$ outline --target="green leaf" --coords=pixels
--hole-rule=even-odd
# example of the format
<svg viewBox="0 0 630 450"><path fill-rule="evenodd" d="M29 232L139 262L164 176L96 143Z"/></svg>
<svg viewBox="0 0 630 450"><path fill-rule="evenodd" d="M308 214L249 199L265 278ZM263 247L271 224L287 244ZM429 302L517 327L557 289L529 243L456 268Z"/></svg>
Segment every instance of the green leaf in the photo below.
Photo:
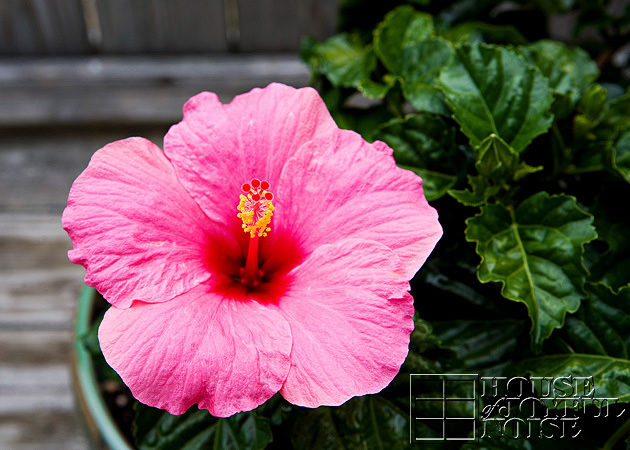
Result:
<svg viewBox="0 0 630 450"><path fill-rule="evenodd" d="M621 403L630 401L630 360L592 354L570 353L566 354L548 355L522 360L512 366L512 369L521 374L527 373L535 377L546 377L550 378L571 376L578 377L586 377L593 376L595 392L595 397L619 398ZM558 408L563 408L565 403L561 402ZM567 402L567 407L572 407L571 402ZM554 406L548 404L547 407Z"/></svg>
<svg viewBox="0 0 630 450"><path fill-rule="evenodd" d="M451 62L454 56L454 50L446 41L436 38L432 38L420 42L413 46L405 48L403 54L403 61L398 72L392 72L401 78L403 95L416 110L432 112L447 115L450 111L441 92L434 87L441 70Z"/></svg>
<svg viewBox="0 0 630 450"><path fill-rule="evenodd" d="M542 74L548 79L550 86L556 96L556 101L554 105L554 113L563 117L567 115L574 107L587 87L596 80L599 75L599 71L595 63L584 50L577 47L571 48L557 41L542 40L521 48L522 53L541 70ZM558 105L560 97L566 97L568 103L563 107L564 111L559 111Z"/></svg>
<svg viewBox="0 0 630 450"><path fill-rule="evenodd" d="M500 184L512 179L519 179L528 174L541 170L543 167L533 167L519 161L519 154L514 150L498 136L492 134L479 144L477 160L475 165L480 175Z"/></svg>
<svg viewBox="0 0 630 450"><path fill-rule="evenodd" d="M510 182L518 180L529 174L542 170L542 166L534 167L530 166L523 162L519 162L519 154L514 150L498 136L491 134L478 146L475 166L480 176L468 176L470 190L450 190L449 194L461 203L467 206L479 206L485 203L494 196L500 193L502 189L509 189Z"/></svg>
<svg viewBox="0 0 630 450"><path fill-rule="evenodd" d="M399 164L399 167L412 171L422 178L423 182L423 187L424 193L428 201L436 200L444 195L456 184L457 180L456 176L421 168L403 165Z"/></svg>
<svg viewBox="0 0 630 450"><path fill-rule="evenodd" d="M604 121L609 125L618 128L626 128L630 127L630 90L623 95L612 100L609 105L609 111Z"/></svg>
<svg viewBox="0 0 630 450"><path fill-rule="evenodd" d="M480 206L484 204L492 197L499 193L501 188L500 186L490 184L487 179L482 176L474 176L468 175L467 178L471 189L467 190L457 190L451 189L447 193L465 206Z"/></svg>
<svg viewBox="0 0 630 450"><path fill-rule="evenodd" d="M454 63L442 71L439 78L439 84L454 112L453 116L474 146L479 145L485 138L494 133L500 137L518 152L522 151L535 137L545 132L554 120L550 110L553 97L547 81L537 68L531 66L518 54L510 49L475 43L457 48L457 57Z"/></svg>
<svg viewBox="0 0 630 450"><path fill-rule="evenodd" d="M626 181L630 183L630 128L626 128L620 132L620 134L612 148L612 153L611 157L613 169L619 173Z"/></svg>
<svg viewBox="0 0 630 450"><path fill-rule="evenodd" d="M362 135L366 140L371 141L375 139L374 135L381 125L392 118L392 114L384 107L379 105L374 107L365 109L361 108L344 108L330 111L337 124L341 128L353 130Z"/></svg>
<svg viewBox="0 0 630 450"><path fill-rule="evenodd" d="M503 284L501 294L508 299L524 303L532 321L531 336L534 349L539 350L543 341L552 333L553 329L562 327L566 313L576 311L579 307L587 272L582 263L583 245L596 238L592 216L579 208L574 197L563 195L551 196L543 191L524 200L515 211L498 204L489 204L483 207L480 214L467 220L466 239L476 243L476 249L481 258L477 276L483 282L497 281Z"/></svg>
<svg viewBox="0 0 630 450"><path fill-rule="evenodd" d="M594 216L594 222L598 235L598 241L586 247L585 261L590 272L590 280L594 282L600 282L616 291L628 283L630 279L630 239L628 239L628 229L630 229L630 219L627 214L619 215L619 198L626 198L630 193L630 186L620 177L606 177L605 181L589 188L597 192L589 209Z"/></svg>
<svg viewBox="0 0 630 450"><path fill-rule="evenodd" d="M212 448L231 449L262 449L272 442L272 435L268 420L253 413L240 413L228 418L215 418L206 411L192 408L182 415L172 415L163 410L149 407L138 403L136 408L134 440L138 449L165 450L175 448L188 450Z"/></svg>
<svg viewBox="0 0 630 450"><path fill-rule="evenodd" d="M394 86L395 80L390 77L385 77L382 83L377 82L370 79L364 79L360 80L357 84L357 88L365 97L373 99L379 99L384 97L390 89Z"/></svg>
<svg viewBox="0 0 630 450"><path fill-rule="evenodd" d="M451 61L454 52L451 46L444 40L432 37L434 33L433 22L431 16L415 11L411 6L401 6L390 12L376 29L374 33L374 45L376 53L385 66L392 74L401 79L403 93L405 97L416 110L446 115L450 113L441 93L433 87L441 69Z"/></svg>
<svg viewBox="0 0 630 450"><path fill-rule="evenodd" d="M365 46L361 41L358 35L352 34L339 34L321 43L312 44L304 48L302 56L306 63L310 65L314 72L325 75L334 86L357 87L362 80L369 79L371 72L376 68L376 58L371 46Z"/></svg>
<svg viewBox="0 0 630 450"><path fill-rule="evenodd" d="M630 356L630 307L630 286L623 287L616 295L609 287L602 284L594 284L587 287L588 295L575 315L568 317L563 331L568 335L567 340L573 350L578 353L596 354L626 359Z"/></svg>
<svg viewBox="0 0 630 450"><path fill-rule="evenodd" d="M479 370L511 358L519 345L518 339L524 330L524 322L513 320L458 320L460 321L432 322L433 332L441 342L441 346L454 352L456 356L456 364L451 363L448 370L468 370L472 369Z"/></svg>
<svg viewBox="0 0 630 450"><path fill-rule="evenodd" d="M456 130L450 127L438 116L427 114L408 115L405 119L393 119L383 125L376 134L377 138L385 142L393 148L395 160L400 167L413 171L423 178L423 185L427 199L433 200L442 196L457 182L457 176L459 160L456 156L455 137Z"/></svg>
<svg viewBox="0 0 630 450"><path fill-rule="evenodd" d="M357 397L336 408L326 407L321 407L311 410L303 409L292 430L292 442L295 449L343 448L352 449L356 448L375 449L407 449L409 445L409 412L402 410L381 396L375 395L368 395Z"/></svg>
<svg viewBox="0 0 630 450"><path fill-rule="evenodd" d="M374 48L376 53L383 64L391 73L400 73L405 62L405 57L404 52L407 47L412 46L431 36L434 32L432 16L426 14L417 12L411 6L405 5L397 8L388 13L383 20L374 31Z"/></svg>
<svg viewBox="0 0 630 450"><path fill-rule="evenodd" d="M527 41L514 26L494 25L481 22L466 22L443 31L440 35L454 44L459 45L469 43L478 42L476 41L492 44L510 44L517 45L526 44Z"/></svg>

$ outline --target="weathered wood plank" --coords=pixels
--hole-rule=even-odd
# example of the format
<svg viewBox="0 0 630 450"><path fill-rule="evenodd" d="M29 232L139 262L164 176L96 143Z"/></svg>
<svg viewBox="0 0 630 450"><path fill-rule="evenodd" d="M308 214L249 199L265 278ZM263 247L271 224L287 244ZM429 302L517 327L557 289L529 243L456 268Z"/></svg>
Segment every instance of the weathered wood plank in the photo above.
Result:
<svg viewBox="0 0 630 450"><path fill-rule="evenodd" d="M3 364L10 365L31 365L35 366L43 364L46 365L63 363L69 360L71 345L71 330L9 330L0 328L0 360Z"/></svg>
<svg viewBox="0 0 630 450"><path fill-rule="evenodd" d="M12 361L8 364L3 360L0 369L0 447L10 449L25 448L86 448L86 443L75 414L69 366L62 360L53 363L33 364L16 363Z"/></svg>
<svg viewBox="0 0 630 450"><path fill-rule="evenodd" d="M223 5L223 0L188 0L175 2L171 0L97 0L102 37L102 51L110 53L191 52L223 51L227 49Z"/></svg>
<svg viewBox="0 0 630 450"><path fill-rule="evenodd" d="M5 362L8 350L7 335L1 333L25 330L40 332L55 330L70 330L84 269L69 262L65 253L71 246L70 240L61 228L58 215L34 215L1 213L0 218L0 252L3 256L0 260L0 361Z"/></svg>
<svg viewBox="0 0 630 450"><path fill-rule="evenodd" d="M86 52L89 48L80 0L0 0L0 54L20 55L27 54L61 54Z"/></svg>
<svg viewBox="0 0 630 450"><path fill-rule="evenodd" d="M34 410L23 413L10 412L0 415L0 448L12 450L40 450L44 448L48 450L84 450L88 448L86 440L81 432L78 419L73 411L63 411L35 408Z"/></svg>
<svg viewBox="0 0 630 450"><path fill-rule="evenodd" d="M132 136L142 136L152 140L161 146L166 127L130 127L105 130L73 129L59 130L51 129L34 131L26 130L0 134L0 212L47 213L55 214L39 220L47 222L38 223L36 218L30 219L26 216L0 215L0 230L4 230L8 227L23 228L22 234L34 226L41 232L44 227L53 228L65 239L65 233L61 228L61 216L71 184L87 165L93 153L110 142ZM37 251L46 252L54 259L50 262L58 262L60 257L52 254L53 250L46 250L45 245ZM20 250L15 243L4 243L19 252ZM23 239L24 235L16 236L11 234L10 239ZM23 258L39 258L35 253ZM9 231L0 231L0 236ZM26 267L24 263L19 267Z"/></svg>
<svg viewBox="0 0 630 450"><path fill-rule="evenodd" d="M70 246L69 240L60 226L58 215L0 213L0 325L0 448L21 449L55 448L62 449L86 449L86 441L75 413L69 364L70 358L72 320L84 270L69 263L64 255Z"/></svg>
<svg viewBox="0 0 630 450"><path fill-rule="evenodd" d="M295 51L299 49L304 36L310 35L319 39L327 38L335 32L337 11L340 0L289 0L285 1L267 0L238 0L240 38L239 47L240 51Z"/></svg>
<svg viewBox="0 0 630 450"><path fill-rule="evenodd" d="M0 127L102 124L168 124L180 120L182 104L192 95L205 90L218 92L224 101L228 101L235 95L274 81L296 86L307 85L309 77L308 71L296 56L274 55L232 55L208 58L194 57L153 58L141 57L114 57L20 61L0 60Z"/></svg>

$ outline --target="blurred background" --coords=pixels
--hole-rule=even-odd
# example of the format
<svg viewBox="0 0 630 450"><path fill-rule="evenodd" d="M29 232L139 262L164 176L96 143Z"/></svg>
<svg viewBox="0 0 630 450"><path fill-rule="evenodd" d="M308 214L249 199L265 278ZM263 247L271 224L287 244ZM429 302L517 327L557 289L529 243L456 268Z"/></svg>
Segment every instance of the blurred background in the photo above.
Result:
<svg viewBox="0 0 630 450"><path fill-rule="evenodd" d="M309 83L308 69L299 61L298 51L303 34L324 39L335 32L338 0L275 1L271 0L0 0L0 449L42 448L81 449L88 445L74 407L70 369L72 321L85 270L69 263L65 254L71 245L59 222L71 183L87 164L92 154L106 143L130 136L146 136L161 146L167 127L181 119L182 106L189 97L203 90L215 91L227 102L234 95L275 80L300 87Z"/></svg>
<svg viewBox="0 0 630 450"><path fill-rule="evenodd" d="M399 1L315 0L0 0L0 449L46 448L81 449L87 446L74 405L69 364L73 318L84 270L67 262L66 252L71 245L59 222L71 183L87 164L92 154L106 143L130 136L145 136L161 146L166 129L181 118L181 107L188 98L202 90L216 91L225 102L236 94L276 81L300 87L309 83L309 72L299 58L300 44L306 35L321 41L339 30L371 29ZM628 62L630 55L627 0L605 2L605 9L624 33L606 35L607 26L596 21L609 20L591 12L601 10L602 1L546 0L523 2L487 0L434 1L418 0L417 5L438 4L444 18L453 24L463 20L480 20L496 24L513 24L531 41L547 36L586 47L603 71L615 69L624 80L630 77Z"/></svg>

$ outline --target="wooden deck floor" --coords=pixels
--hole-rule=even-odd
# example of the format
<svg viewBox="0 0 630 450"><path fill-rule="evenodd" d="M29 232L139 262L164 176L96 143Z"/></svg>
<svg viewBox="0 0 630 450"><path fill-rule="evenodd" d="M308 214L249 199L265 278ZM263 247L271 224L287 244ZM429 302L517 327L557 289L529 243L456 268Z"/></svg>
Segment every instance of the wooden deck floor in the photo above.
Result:
<svg viewBox="0 0 630 450"><path fill-rule="evenodd" d="M116 84L110 90L110 107L118 95L119 110L92 112L97 119L72 126L72 117L82 113L72 108L91 107L90 99L73 95L71 108L64 107L64 94L70 91L73 82L80 86L86 86L85 78L65 79L58 83L51 81L50 68L43 75L48 81L48 95L41 99L30 87L42 84L42 76L35 75L43 66L34 63L24 76L24 64L0 63L0 107L0 449L82 449L88 446L75 411L69 368L72 320L84 270L68 262L66 254L71 245L59 221L71 183L87 164L93 152L108 142L134 135L148 137L161 146L167 122L177 122L185 97L203 89L218 91L228 97L239 91L291 75L294 85L307 83L306 69L299 69L296 57L289 57L285 63L271 67L265 64L247 74L247 79L231 78L229 89L217 77L208 79L208 67L204 75L185 84L177 83L164 87L164 96L148 81L145 86L137 81L133 102L140 111L140 120L116 120L130 114L124 108L125 93L129 88L123 79L131 73L119 67ZM37 111L38 101L50 109L50 121L39 111L39 116L12 114L12 109ZM99 91L97 83L113 86L106 76L102 81L90 80L92 91ZM153 117L150 110L160 103L169 110ZM3 102L3 90L12 89L13 93ZM22 70L22 79L15 74ZM221 67L211 69L221 73Z"/></svg>

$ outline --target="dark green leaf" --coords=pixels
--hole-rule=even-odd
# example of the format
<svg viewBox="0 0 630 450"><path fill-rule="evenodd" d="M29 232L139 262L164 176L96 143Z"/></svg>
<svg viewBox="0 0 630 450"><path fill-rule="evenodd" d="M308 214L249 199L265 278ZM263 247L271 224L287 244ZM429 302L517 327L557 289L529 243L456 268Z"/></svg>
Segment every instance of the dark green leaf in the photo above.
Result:
<svg viewBox="0 0 630 450"><path fill-rule="evenodd" d="M447 115L450 111L441 92L434 87L441 70L451 62L455 51L446 41L436 38L432 38L420 42L413 46L405 48L403 55L403 61L400 67L400 72L393 72L402 79L402 87L405 97L417 111L424 111Z"/></svg>
<svg viewBox="0 0 630 450"><path fill-rule="evenodd" d="M447 193L465 206L480 206L484 204L492 197L499 193L501 186L493 185L489 183L487 179L482 176L474 176L468 175L467 177L470 187L468 190L457 190L451 189Z"/></svg>
<svg viewBox="0 0 630 450"><path fill-rule="evenodd" d="M97 315L86 334L81 337L81 342L90 353L92 356L93 365L98 369L99 374L108 379L116 381L122 386L122 381L118 373L111 368L103 356L98 338L98 330L103 319L105 310Z"/></svg>
<svg viewBox="0 0 630 450"><path fill-rule="evenodd" d="M263 449L272 441L272 435L268 420L253 413L240 413L228 418L215 418L206 411L192 408L182 415L172 415L165 411L137 403L136 410L134 439L139 449L184 449L188 450L209 448L232 449Z"/></svg>
<svg viewBox="0 0 630 450"><path fill-rule="evenodd" d="M540 192L522 202L515 211L498 204L489 204L483 207L480 214L467 220L466 239L477 243L477 252L482 258L477 272L481 282L497 281L503 283L501 294L508 299L524 303L527 307L532 323L531 335L534 348L539 349L542 343L554 329L563 327L566 312L575 312L579 307L587 272L582 263L583 245L596 238L592 216L579 208L574 197L564 195L551 196L544 192Z"/></svg>
<svg viewBox="0 0 630 450"><path fill-rule="evenodd" d="M609 111L605 120L608 125L618 128L626 128L630 127L630 90L623 95L612 100L609 105Z"/></svg>
<svg viewBox="0 0 630 450"><path fill-rule="evenodd" d="M492 44L510 44L517 45L526 44L527 40L521 35L517 29L512 26L494 25L488 24L481 22L466 22L441 32L440 35L454 44L460 45L465 43L482 42Z"/></svg>
<svg viewBox="0 0 630 450"><path fill-rule="evenodd" d="M524 329L524 322L512 320L479 321L460 320L462 321L432 322L433 332L441 342L442 347L452 350L456 356L456 362L449 365L449 370L468 370L472 369L479 370L498 363L506 359L511 359L519 344L518 339Z"/></svg>
<svg viewBox="0 0 630 450"><path fill-rule="evenodd" d="M566 97L568 102L561 114L562 117L566 116L573 108L586 88L597 79L599 72L596 65L585 51L577 47L571 48L557 41L542 40L521 48L523 54L540 69L542 73L548 80L550 86L557 98L554 107L554 111L558 116L558 97Z"/></svg>
<svg viewBox="0 0 630 450"><path fill-rule="evenodd" d="M569 353L569 354L548 355L522 360L515 364L512 369L519 373L526 373L536 377L566 377L570 376L579 377L593 377L595 392L597 397L619 398L620 402L630 402L630 360L592 354ZM556 407L564 408L564 402ZM572 407L571 402L567 402L567 407ZM548 403L548 408L554 405ZM589 398L584 398L587 403Z"/></svg>
<svg viewBox="0 0 630 450"><path fill-rule="evenodd" d="M594 84L585 91L578 106L583 113L576 116L575 121L576 127L580 129L574 133L579 137L584 135L600 123L604 117L608 106L608 91L599 84Z"/></svg>
<svg viewBox="0 0 630 450"><path fill-rule="evenodd" d="M312 410L303 410L297 420L292 431L292 441L295 449L322 449L343 448L352 449L359 448L388 450L393 449L407 449L409 445L409 412L402 410L379 395L368 395L355 398L336 408L322 407Z"/></svg>
<svg viewBox="0 0 630 450"><path fill-rule="evenodd" d="M519 154L515 151L498 136L492 134L479 145L478 152L477 161L475 165L480 174L498 184L502 184L508 180L519 179L528 174L542 169L542 167L533 167L519 161Z"/></svg>
<svg viewBox="0 0 630 450"><path fill-rule="evenodd" d="M392 77L387 76L383 80L383 82L377 82L370 79L364 79L360 80L357 84L358 89L365 97L373 99L379 99L384 97L387 93L394 85L395 81Z"/></svg>
<svg viewBox="0 0 630 450"><path fill-rule="evenodd" d="M518 152L522 151L534 138L547 130L554 119L550 111L553 97L547 81L537 68L531 66L519 55L510 49L475 43L457 48L457 57L452 65L442 70L439 79L439 84L454 112L454 117L474 146L479 145L485 138L494 133L499 136Z"/></svg>
<svg viewBox="0 0 630 450"><path fill-rule="evenodd" d="M426 14L417 12L410 6L405 5L397 8L388 13L381 24L374 30L374 47L376 53L383 63L386 68L393 73L400 73L405 62L405 57L404 52L407 47L413 46L418 43L431 36L434 32L432 16Z"/></svg>
<svg viewBox="0 0 630 450"><path fill-rule="evenodd" d="M597 354L626 359L630 356L630 297L630 286L623 287L617 295L608 287L602 284L589 285L587 289L588 295L575 315L568 317L566 325L564 330L568 337L568 342L573 350L578 353Z"/></svg>
<svg viewBox="0 0 630 450"><path fill-rule="evenodd" d="M351 34L339 34L323 42L311 45L303 50L303 59L310 65L314 72L325 75L334 86L357 87L362 80L369 79L371 73L376 66L376 58L371 46L365 46L357 35Z"/></svg>
<svg viewBox="0 0 630 450"><path fill-rule="evenodd" d="M416 172L423 178L425 194L429 200L438 198L454 185L457 179L458 161L456 157L455 136L455 130L447 125L440 117L428 114L409 115L404 119L393 119L383 125L376 135L377 138L384 141L394 149L394 158L399 166Z"/></svg>
<svg viewBox="0 0 630 450"><path fill-rule="evenodd" d="M620 132L620 134L612 148L611 160L613 169L617 171L626 181L630 183L630 128L626 128Z"/></svg>
<svg viewBox="0 0 630 450"><path fill-rule="evenodd" d="M332 111L333 117L340 128L349 129L353 130L361 134L367 140L372 142L375 138L375 133L381 125L392 118L392 114L385 108L381 106L364 109L354 108L344 108Z"/></svg>

